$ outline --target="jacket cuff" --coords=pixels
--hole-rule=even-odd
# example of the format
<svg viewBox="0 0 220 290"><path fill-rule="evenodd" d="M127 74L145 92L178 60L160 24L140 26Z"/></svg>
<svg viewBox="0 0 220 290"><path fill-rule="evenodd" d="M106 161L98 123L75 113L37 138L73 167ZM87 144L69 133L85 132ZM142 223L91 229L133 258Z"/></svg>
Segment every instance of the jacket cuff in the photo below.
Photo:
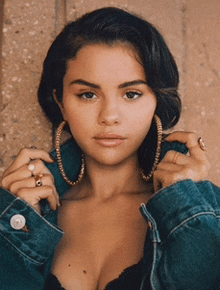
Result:
<svg viewBox="0 0 220 290"><path fill-rule="evenodd" d="M147 210L146 215L148 220L151 220L154 232L156 231L158 236L157 241L163 241L173 232L184 223L194 218L202 213L216 214L215 210L213 205L208 202L208 198L206 198L206 194L209 196L214 194L210 181L204 181L196 183L189 179L178 182L170 186L159 191L148 203L145 208Z"/></svg>
<svg viewBox="0 0 220 290"><path fill-rule="evenodd" d="M63 235L62 229L61 230L50 223L44 218L33 208L27 203L21 199L16 197L9 192L3 189L0 189L1 210L0 215L0 235L17 250L20 254L24 256L33 262L40 264L44 263L47 258L51 255L55 248L57 244L61 239ZM19 228L19 226L13 226L13 222L17 216L18 214L18 222L20 217L26 228Z"/></svg>

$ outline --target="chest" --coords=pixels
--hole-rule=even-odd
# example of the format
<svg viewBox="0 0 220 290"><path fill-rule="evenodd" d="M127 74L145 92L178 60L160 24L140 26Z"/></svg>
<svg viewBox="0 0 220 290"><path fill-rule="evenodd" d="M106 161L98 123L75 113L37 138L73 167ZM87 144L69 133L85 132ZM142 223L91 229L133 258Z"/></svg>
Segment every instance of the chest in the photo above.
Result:
<svg viewBox="0 0 220 290"><path fill-rule="evenodd" d="M61 282L66 285L66 289L73 289L74 283L79 283L82 290L104 289L104 286L110 281L116 278L126 268L136 263L142 258L145 239L147 232L147 225L139 210L141 202L146 202L146 196L140 196L133 198L117 198L113 200L102 203L95 202L91 200L79 201L64 201L61 209L59 213L58 224L65 232L64 236L56 251L53 266L53 271L58 277ZM69 286L66 284L69 280Z"/></svg>

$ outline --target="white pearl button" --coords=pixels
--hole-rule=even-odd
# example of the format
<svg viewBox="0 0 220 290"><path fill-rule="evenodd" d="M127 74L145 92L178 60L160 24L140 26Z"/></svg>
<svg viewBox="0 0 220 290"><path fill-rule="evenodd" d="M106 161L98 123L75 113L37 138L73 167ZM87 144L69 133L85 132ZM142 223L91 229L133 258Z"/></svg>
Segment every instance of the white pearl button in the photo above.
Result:
<svg viewBox="0 0 220 290"><path fill-rule="evenodd" d="M26 220L24 216L19 214L15 214L17 215L12 216L10 222L11 227L17 230L18 230L22 229L25 225L26 224Z"/></svg>

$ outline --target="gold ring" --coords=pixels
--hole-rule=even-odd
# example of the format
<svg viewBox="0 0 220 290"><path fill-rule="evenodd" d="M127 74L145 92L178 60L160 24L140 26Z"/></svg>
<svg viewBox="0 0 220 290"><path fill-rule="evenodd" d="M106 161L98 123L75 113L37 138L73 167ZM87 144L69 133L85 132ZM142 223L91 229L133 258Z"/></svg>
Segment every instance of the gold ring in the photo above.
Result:
<svg viewBox="0 0 220 290"><path fill-rule="evenodd" d="M176 164L177 158L179 154L179 152L175 152L175 154L173 158L172 163Z"/></svg>
<svg viewBox="0 0 220 290"><path fill-rule="evenodd" d="M207 147L206 147L204 142L200 136L198 139L199 148L200 146L201 150L206 151L207 151Z"/></svg>
<svg viewBox="0 0 220 290"><path fill-rule="evenodd" d="M34 176L35 180L35 183L36 187L39 187L43 185L42 182L41 178L43 177L43 174L39 174Z"/></svg>

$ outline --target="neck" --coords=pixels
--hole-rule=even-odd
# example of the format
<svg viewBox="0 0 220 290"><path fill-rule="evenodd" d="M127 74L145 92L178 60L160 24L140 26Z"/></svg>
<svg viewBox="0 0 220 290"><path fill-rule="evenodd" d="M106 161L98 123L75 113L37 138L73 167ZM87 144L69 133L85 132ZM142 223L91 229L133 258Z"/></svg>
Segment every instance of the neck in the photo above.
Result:
<svg viewBox="0 0 220 290"><path fill-rule="evenodd" d="M86 170L86 174L84 178L83 185L84 189L88 190L91 195L104 199L109 198L116 195L124 193L133 193L142 192L147 190L147 185L141 177L139 168L138 163L138 159L136 155L135 155L126 160L119 164L115 165L104 165L99 163L93 159L87 156L85 158Z"/></svg>

